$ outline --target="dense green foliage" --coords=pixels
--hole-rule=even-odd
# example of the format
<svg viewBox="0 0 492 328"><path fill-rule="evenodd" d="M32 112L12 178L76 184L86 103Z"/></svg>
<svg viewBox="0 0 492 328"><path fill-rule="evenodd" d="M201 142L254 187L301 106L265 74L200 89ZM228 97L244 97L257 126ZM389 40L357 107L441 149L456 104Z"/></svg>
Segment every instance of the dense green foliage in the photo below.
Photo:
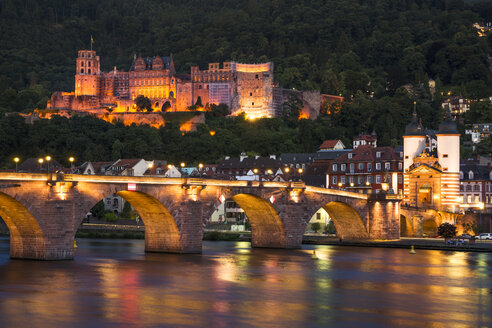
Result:
<svg viewBox="0 0 492 328"><path fill-rule="evenodd" d="M189 73L190 66L199 64L203 69L208 62L235 60L242 62L260 62L269 60L275 63L275 77L283 87L303 89L319 89L323 92L351 96L362 90L365 94L375 92L377 96L391 95L404 83L425 83L427 77L438 79L445 85L458 87L465 95L474 94L475 86L480 85L490 92L491 77L486 55L492 42L492 37L479 38L471 25L475 22L492 21L492 7L489 1L474 1L467 5L461 0L330 0L301 1L297 0L240 0L236 1L216 0L169 0L165 1L149 0L74 0L69 2L61 0L5 0L0 2L0 109L19 112L43 104L50 92L57 90L72 90L76 51L90 46L91 34L95 40L94 47L102 59L102 68L107 71L116 65L118 69L128 70L134 54L149 55L173 53L178 72Z"/></svg>
<svg viewBox="0 0 492 328"><path fill-rule="evenodd" d="M442 117L441 95L449 91L474 99L491 95L492 76L486 59L492 45L492 35L480 39L471 24L492 21L492 6L490 1L432 0L312 0L240 0L236 1L216 0L138 0L73 0L68 2L61 0L5 0L0 3L0 165L10 166L13 154L26 158L50 153L63 163L70 154L76 156L78 161L115 159L121 157L163 158L173 162L215 162L225 155L236 155L244 151L266 155L276 153L314 151L324 139L339 138L348 145L355 134L377 131L380 146L400 144L404 127L409 121L413 101L417 99L417 110L425 126L436 129ZM232 60L243 62L274 61L275 78L283 88L318 89L323 93L342 94L346 99L341 110L333 110L316 121L296 120L298 105L294 98L285 104L285 118L247 122L244 118L222 119L228 109L218 106L209 113L207 123L194 132L181 135L176 121L159 130L146 127L125 127L120 124L112 125L89 117L59 118L27 125L18 116L2 117L2 112L22 112L44 107L52 91L73 90L76 50L89 48L92 34L95 48L102 59L102 69L108 72L115 64L118 69L128 70L134 54L146 56L173 54L178 73L189 73L190 66ZM469 123L490 120L490 106L476 103L466 118ZM426 83L429 78L436 79L436 93L432 96ZM209 130L216 130L216 136L209 135ZM182 123L183 118L170 118ZM485 144L478 148L487 151Z"/></svg>

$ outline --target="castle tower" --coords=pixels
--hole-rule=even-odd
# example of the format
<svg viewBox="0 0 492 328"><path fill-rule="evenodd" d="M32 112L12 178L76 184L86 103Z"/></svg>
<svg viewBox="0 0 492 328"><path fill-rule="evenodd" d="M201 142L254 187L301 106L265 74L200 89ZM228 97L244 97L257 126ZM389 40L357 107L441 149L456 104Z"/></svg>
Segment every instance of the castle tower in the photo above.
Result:
<svg viewBox="0 0 492 328"><path fill-rule="evenodd" d="M426 137L422 125L418 122L416 110L416 103L414 103L413 120L406 126L405 133L403 136L404 146L404 173L408 171L410 166L413 164L413 159L417 156L422 153L425 148L425 143Z"/></svg>
<svg viewBox="0 0 492 328"><path fill-rule="evenodd" d="M439 126L439 130L437 133L437 150L439 162L442 168L443 176L442 175L441 198L441 204L451 210L453 207L457 208L459 201L459 183L460 161L460 133L458 132L456 123L452 120L450 111L448 106L448 111L446 117Z"/></svg>
<svg viewBox="0 0 492 328"><path fill-rule="evenodd" d="M100 60L99 56L96 56L96 51L90 50L78 50L78 56L76 60L75 91L75 96L99 96L100 92Z"/></svg>

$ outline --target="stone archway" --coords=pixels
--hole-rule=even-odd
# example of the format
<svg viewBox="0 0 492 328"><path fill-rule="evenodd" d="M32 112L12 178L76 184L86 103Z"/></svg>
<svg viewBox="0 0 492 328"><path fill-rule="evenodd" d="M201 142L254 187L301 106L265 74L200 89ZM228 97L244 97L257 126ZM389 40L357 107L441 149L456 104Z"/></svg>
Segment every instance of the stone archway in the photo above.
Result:
<svg viewBox="0 0 492 328"><path fill-rule="evenodd" d="M428 220L424 220L422 224L422 233L424 237L433 237L437 235L437 223L432 219L426 219Z"/></svg>
<svg viewBox="0 0 492 328"><path fill-rule="evenodd" d="M10 254L11 258L33 259L45 259L46 253L45 236L38 222L25 206L17 200L6 194L0 192L0 216L2 217L10 232Z"/></svg>
<svg viewBox="0 0 492 328"><path fill-rule="evenodd" d="M115 194L121 197L131 204L139 214L145 226L145 250L148 252L157 252L165 250L167 252L181 252L180 241L180 232L175 220L167 208L155 198L147 194L136 191L120 191Z"/></svg>
<svg viewBox="0 0 492 328"><path fill-rule="evenodd" d="M426 206L432 205L433 201L432 199L433 197L433 192L432 187L428 184L424 184L420 186L418 190L418 194L417 199L418 197L418 203L417 201L418 206Z"/></svg>
<svg viewBox="0 0 492 328"><path fill-rule="evenodd" d="M252 247L263 247L282 248L286 245L284 224L276 211L269 202L257 196L249 194L238 194L231 197L244 211L250 221L252 230Z"/></svg>
<svg viewBox="0 0 492 328"><path fill-rule="evenodd" d="M337 236L343 239L368 239L369 235L360 216L356 210L351 206L343 202L337 201L333 201L323 206L323 207L332 219L335 226L337 232Z"/></svg>
<svg viewBox="0 0 492 328"><path fill-rule="evenodd" d="M414 236L414 230L411 221L403 215L400 215L400 236L403 237L407 237Z"/></svg>

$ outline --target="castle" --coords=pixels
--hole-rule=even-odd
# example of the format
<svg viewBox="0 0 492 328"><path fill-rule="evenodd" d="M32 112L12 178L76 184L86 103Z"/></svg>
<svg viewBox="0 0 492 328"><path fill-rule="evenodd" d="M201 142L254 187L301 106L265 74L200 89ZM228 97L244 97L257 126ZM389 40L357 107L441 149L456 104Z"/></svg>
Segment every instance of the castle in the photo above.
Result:
<svg viewBox="0 0 492 328"><path fill-rule="evenodd" d="M234 116L244 111L248 118L269 117L280 116L282 109L282 104L288 100L291 94L295 94L303 103L303 112L305 117L317 117L322 101L343 101L342 97L323 95L318 91L298 91L281 88L275 85L272 62L257 64L244 64L235 62L209 63L208 70L202 70L197 66L191 67L191 74L177 74L172 55L165 57L134 57L129 71L119 71L115 68L109 72L100 72L100 58L94 50L79 50L76 61L75 92L55 92L48 103L47 109L63 109L75 111L111 111L116 113L136 111L135 98L142 95L150 99L154 111L185 111L200 100L202 105L213 104L226 104Z"/></svg>

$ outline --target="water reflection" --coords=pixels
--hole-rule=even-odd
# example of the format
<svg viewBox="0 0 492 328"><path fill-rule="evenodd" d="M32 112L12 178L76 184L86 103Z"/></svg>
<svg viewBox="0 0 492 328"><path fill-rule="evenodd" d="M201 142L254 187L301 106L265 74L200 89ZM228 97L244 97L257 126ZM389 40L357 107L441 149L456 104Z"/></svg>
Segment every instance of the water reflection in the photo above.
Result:
<svg viewBox="0 0 492 328"><path fill-rule="evenodd" d="M51 262L9 260L8 240L0 238L0 316L4 326L68 327L103 326L114 324L126 326L211 327L245 326L250 327L354 327L396 327L475 327L492 325L492 255L484 253L461 253L419 250L416 255L410 256L407 250L372 248L318 246L295 250L250 249L250 243L205 242L203 255L145 254L143 241L93 240L80 240L75 261ZM311 258L315 248L317 259Z"/></svg>

